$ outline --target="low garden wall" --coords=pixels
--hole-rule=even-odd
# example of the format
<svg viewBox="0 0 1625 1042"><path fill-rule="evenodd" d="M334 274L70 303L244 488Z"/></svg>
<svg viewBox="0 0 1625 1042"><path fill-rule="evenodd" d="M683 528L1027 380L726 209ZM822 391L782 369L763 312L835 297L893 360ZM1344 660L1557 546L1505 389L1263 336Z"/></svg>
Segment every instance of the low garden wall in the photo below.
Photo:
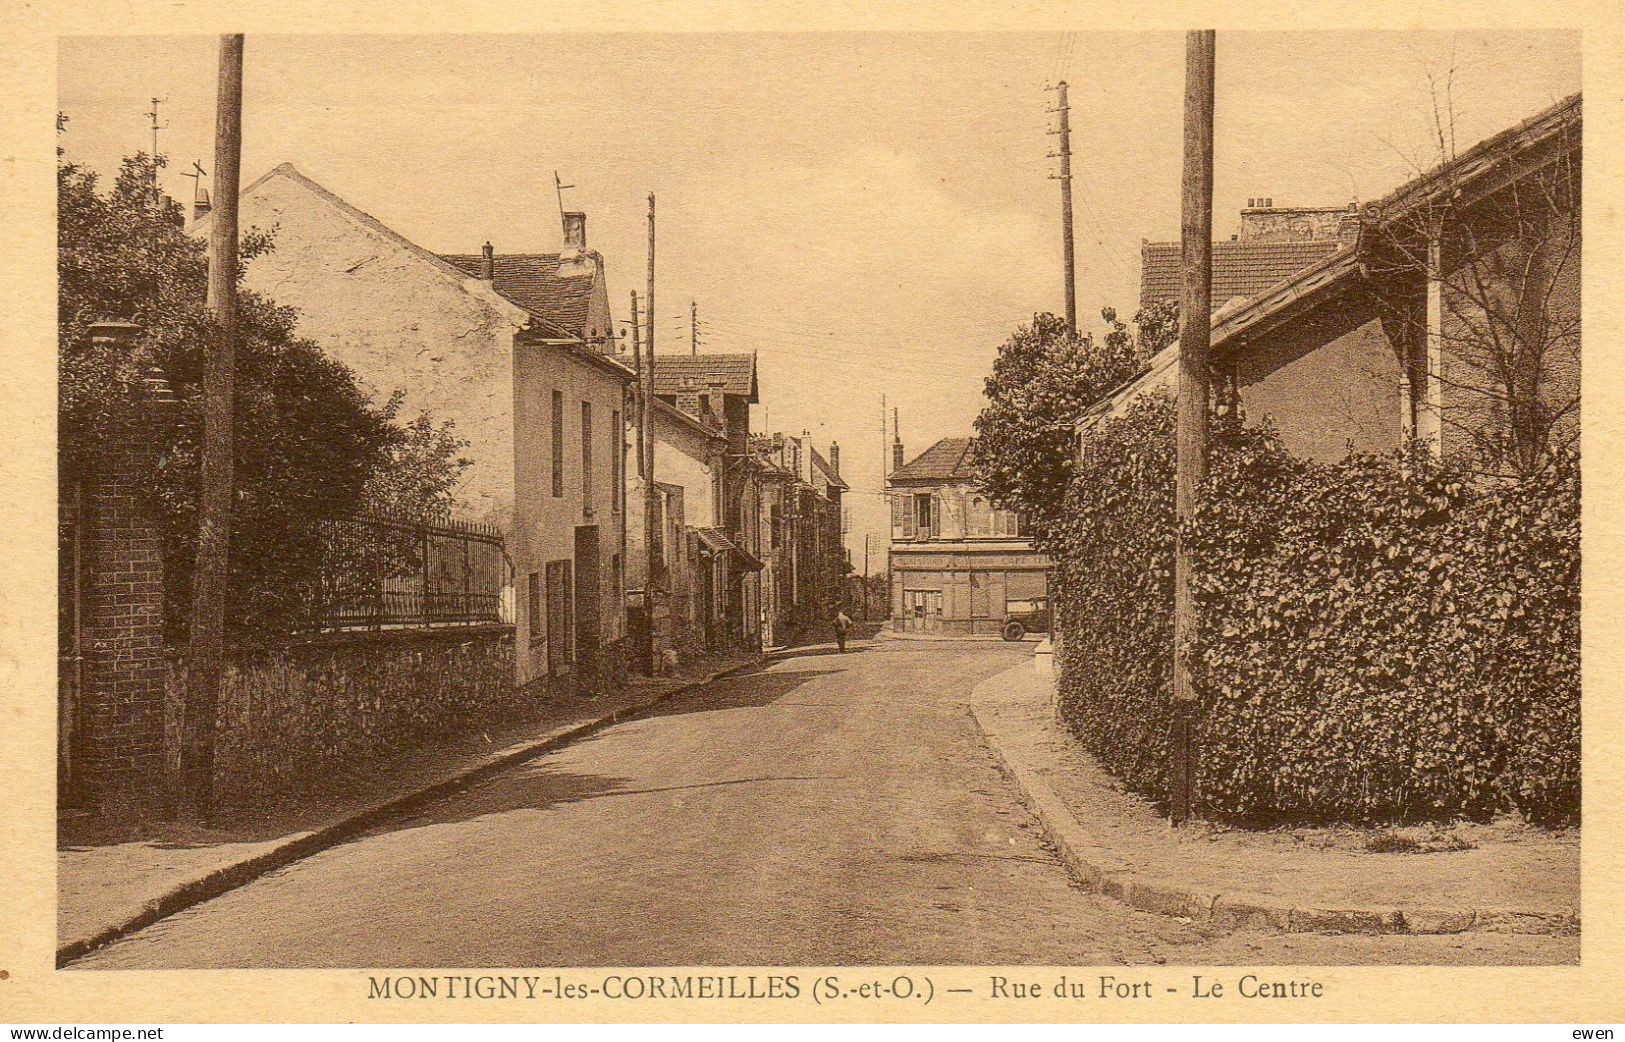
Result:
<svg viewBox="0 0 1625 1042"><path fill-rule="evenodd" d="M222 803L300 792L427 743L527 720L548 704L537 691L521 692L514 683L513 627L506 625L335 634L281 645L233 651L229 658L221 690L216 743L215 797ZM183 656L171 659L168 680L169 758L178 761L180 709L187 681Z"/></svg>
<svg viewBox="0 0 1625 1042"><path fill-rule="evenodd" d="M1577 822L1580 802L1579 463L1566 459L1534 479L1490 482L1420 456L1355 456L1333 466L1290 457L1268 432L1231 430L1217 437L1201 509L1186 535L1193 553L1197 623L1192 670L1198 697L1196 800L1200 815L1250 824L1417 821L1488 817L1512 809L1539 825ZM1173 411L1167 398L1150 398L1089 435L1055 552L1064 645L1058 680L1060 716L1086 747L1134 791L1166 799L1172 646Z"/></svg>

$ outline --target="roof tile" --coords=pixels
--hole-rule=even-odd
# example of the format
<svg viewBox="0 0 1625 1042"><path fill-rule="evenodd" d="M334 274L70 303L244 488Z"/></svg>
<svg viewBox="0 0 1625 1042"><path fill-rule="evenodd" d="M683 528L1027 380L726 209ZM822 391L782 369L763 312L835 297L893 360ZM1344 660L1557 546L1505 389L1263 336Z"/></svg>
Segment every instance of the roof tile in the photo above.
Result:
<svg viewBox="0 0 1625 1042"><path fill-rule="evenodd" d="M586 339L594 335L586 326L596 275L596 265L577 275L560 275L561 254L547 254L497 254L494 259L493 288L503 296L529 311L540 316L573 335ZM440 258L466 274L477 278L481 276L482 259L480 255L448 255Z"/></svg>
<svg viewBox="0 0 1625 1042"><path fill-rule="evenodd" d="M972 438L946 438L940 440L911 461L889 474L891 480L919 481L931 480L944 481L973 480L976 476L969 459L973 442Z"/></svg>
<svg viewBox="0 0 1625 1042"><path fill-rule="evenodd" d="M1338 239L1299 241L1222 241L1214 243L1212 249L1212 309L1216 310L1232 299L1254 297L1335 252L1345 244ZM1147 243L1142 248L1141 308L1167 300L1178 300L1181 290L1181 247L1179 243Z"/></svg>

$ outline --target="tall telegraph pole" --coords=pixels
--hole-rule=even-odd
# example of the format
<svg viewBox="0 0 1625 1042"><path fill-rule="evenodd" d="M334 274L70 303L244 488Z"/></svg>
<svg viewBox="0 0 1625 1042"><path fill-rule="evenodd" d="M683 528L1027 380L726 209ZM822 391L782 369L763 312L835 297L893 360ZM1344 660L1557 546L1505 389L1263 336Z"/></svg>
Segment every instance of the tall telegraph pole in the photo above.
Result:
<svg viewBox="0 0 1625 1042"><path fill-rule="evenodd" d="M1215 36L1214 30L1188 32L1184 128L1182 194L1182 292L1176 428L1176 516L1181 527L1193 517L1206 469L1209 381ZM1177 826L1191 815L1195 758L1192 730L1196 694L1191 679L1189 648L1195 625L1190 551L1181 538L1176 547L1175 583L1172 763L1170 767L1170 803L1172 820Z"/></svg>
<svg viewBox="0 0 1625 1042"><path fill-rule="evenodd" d="M654 429L655 373L655 282L656 210L655 195L651 192L648 197L648 259L646 292L644 308L647 325L645 337L647 364L645 368L644 403L646 411L645 436L645 531L647 566L646 599L649 606L651 640L654 630L654 597L660 574L658 554L662 549L660 507L656 478Z"/></svg>
<svg viewBox="0 0 1625 1042"><path fill-rule="evenodd" d="M630 295L631 331L635 377L634 398L636 410L636 423L637 441L636 448L637 472L640 478L646 479L645 436L646 425L653 422L646 407L639 316L638 295L633 289Z"/></svg>
<svg viewBox="0 0 1625 1042"><path fill-rule="evenodd" d="M206 819L213 811L214 733L223 663L223 634L228 581L233 471L234 364L237 308L238 212L241 136L243 34L230 34L220 37L215 164L216 204L213 210L209 246L207 304L215 319L216 334L205 358L203 381L203 419L198 506L198 539L189 634L188 682L183 780L194 810Z"/></svg>
<svg viewBox="0 0 1625 1042"><path fill-rule="evenodd" d="M1058 114L1058 128L1053 132L1059 136L1059 151L1050 155L1060 159L1060 174L1050 176L1061 182L1063 247L1066 321L1069 330L1076 332L1076 293L1073 222L1068 86L1064 80L1057 84L1058 106L1054 111Z"/></svg>
<svg viewBox="0 0 1625 1042"><path fill-rule="evenodd" d="M691 299L691 355L697 356L697 301Z"/></svg>

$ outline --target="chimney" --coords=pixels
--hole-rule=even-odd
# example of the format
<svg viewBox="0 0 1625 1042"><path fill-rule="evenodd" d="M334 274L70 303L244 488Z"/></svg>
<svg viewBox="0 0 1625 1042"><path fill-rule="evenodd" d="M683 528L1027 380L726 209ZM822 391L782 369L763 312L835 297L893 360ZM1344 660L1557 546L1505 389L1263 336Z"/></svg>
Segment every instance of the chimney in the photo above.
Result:
<svg viewBox="0 0 1625 1042"><path fill-rule="evenodd" d="M587 249L586 232L586 214L582 212L564 212L562 216L563 230L563 244L566 250L583 250Z"/></svg>
<svg viewBox="0 0 1625 1042"><path fill-rule="evenodd" d="M488 282L494 281L494 248L488 240L482 248L481 279Z"/></svg>
<svg viewBox="0 0 1625 1042"><path fill-rule="evenodd" d="M838 443L832 441L830 447L829 463L834 476L839 477L840 473L840 451Z"/></svg>
<svg viewBox="0 0 1625 1042"><path fill-rule="evenodd" d="M892 471L900 470L904 464L904 447L900 437L894 437L892 448Z"/></svg>
<svg viewBox="0 0 1625 1042"><path fill-rule="evenodd" d="M200 185L195 188L192 217L193 221L197 221L211 212L212 208L208 190Z"/></svg>
<svg viewBox="0 0 1625 1042"><path fill-rule="evenodd" d="M678 389L675 404L678 409L692 417L699 418L702 414L702 397L696 384L690 379L685 379Z"/></svg>

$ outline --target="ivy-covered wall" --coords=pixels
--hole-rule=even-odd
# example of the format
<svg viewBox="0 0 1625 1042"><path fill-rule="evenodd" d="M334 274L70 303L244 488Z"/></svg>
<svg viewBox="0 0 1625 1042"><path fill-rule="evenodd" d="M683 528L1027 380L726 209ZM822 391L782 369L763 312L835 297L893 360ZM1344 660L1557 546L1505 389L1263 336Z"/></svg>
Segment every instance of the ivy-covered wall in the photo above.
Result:
<svg viewBox="0 0 1625 1042"><path fill-rule="evenodd" d="M1295 822L1395 822L1487 817L1512 808L1541 825L1576 821L1580 795L1579 466L1573 459L1522 482L1485 482L1424 457L1355 456L1331 465L1293 458L1268 431L1230 430L1217 437L1202 508L1187 534L1195 559L1197 625L1194 670L1199 698L1197 800L1203 816L1255 824ZM1133 789L1161 800L1166 794L1174 530L1172 407L1167 397L1151 397L1089 435L1059 542L1057 579L1066 645L1059 676L1061 716L1088 749Z"/></svg>

